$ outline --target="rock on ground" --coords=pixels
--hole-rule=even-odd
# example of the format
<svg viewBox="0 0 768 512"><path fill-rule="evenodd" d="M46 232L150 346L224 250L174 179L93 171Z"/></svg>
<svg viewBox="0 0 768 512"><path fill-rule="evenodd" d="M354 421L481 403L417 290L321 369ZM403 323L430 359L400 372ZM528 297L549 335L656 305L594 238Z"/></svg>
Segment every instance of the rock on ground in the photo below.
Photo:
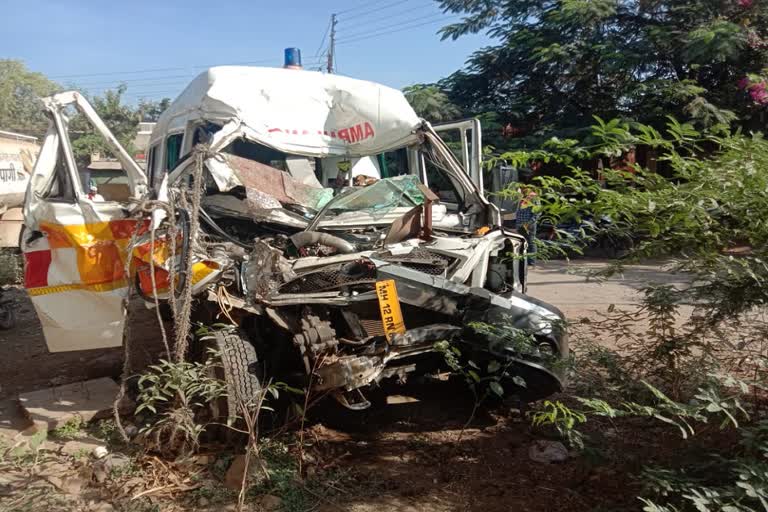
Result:
<svg viewBox="0 0 768 512"><path fill-rule="evenodd" d="M33 422L41 421L47 423L49 430L59 428L69 421L78 417L84 422L88 422L102 414L109 414L119 389L118 385L111 379L106 378L92 380L29 392L19 395L19 401L27 415Z"/></svg>
<svg viewBox="0 0 768 512"><path fill-rule="evenodd" d="M530 459L536 462L549 464L550 463L565 462L569 457L569 453L567 449L562 443L557 441L537 440L530 447L528 452Z"/></svg>

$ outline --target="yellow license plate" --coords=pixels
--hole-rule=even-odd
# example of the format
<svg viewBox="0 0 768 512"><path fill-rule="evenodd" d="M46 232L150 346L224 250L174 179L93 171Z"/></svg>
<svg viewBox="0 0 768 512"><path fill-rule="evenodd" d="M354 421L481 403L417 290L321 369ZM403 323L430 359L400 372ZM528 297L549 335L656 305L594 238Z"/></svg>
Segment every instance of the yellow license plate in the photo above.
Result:
<svg viewBox="0 0 768 512"><path fill-rule="evenodd" d="M396 287L394 280L385 280L376 282L376 289L382 320L384 330L387 340L391 342L392 336L396 334L404 334L406 330L401 309Z"/></svg>

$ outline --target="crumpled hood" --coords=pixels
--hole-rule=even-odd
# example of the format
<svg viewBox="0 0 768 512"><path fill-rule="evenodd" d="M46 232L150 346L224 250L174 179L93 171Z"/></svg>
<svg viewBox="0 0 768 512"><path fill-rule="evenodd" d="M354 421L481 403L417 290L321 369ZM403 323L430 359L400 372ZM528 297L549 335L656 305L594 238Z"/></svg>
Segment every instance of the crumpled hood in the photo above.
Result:
<svg viewBox="0 0 768 512"><path fill-rule="evenodd" d="M240 66L212 67L195 78L163 114L154 129L151 143L164 134L185 128L190 121L205 120L223 125L237 119L246 128L248 138L289 154L321 157L329 155L364 156L379 153L416 140L414 130L422 123L400 91L371 82L317 72Z"/></svg>

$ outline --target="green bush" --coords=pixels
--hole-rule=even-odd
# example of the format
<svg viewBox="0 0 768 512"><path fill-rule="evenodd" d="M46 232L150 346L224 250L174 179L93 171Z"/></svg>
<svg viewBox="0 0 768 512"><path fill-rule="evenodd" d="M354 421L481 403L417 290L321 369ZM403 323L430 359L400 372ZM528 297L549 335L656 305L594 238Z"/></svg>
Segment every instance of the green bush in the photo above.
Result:
<svg viewBox="0 0 768 512"><path fill-rule="evenodd" d="M641 499L646 511L768 511L768 423L764 410L748 402L763 391L768 363L766 323L762 319L768 297L768 143L761 133L731 133L718 126L704 133L670 119L664 134L648 126L598 119L590 134L597 143L585 148L577 141L552 140L538 150L504 154L500 158L523 166L532 160L556 161L570 168L562 177L542 176L535 179L539 214L555 225L571 221L583 226L579 236L562 236L556 245L541 241L541 255L578 252L601 235L631 238L634 243L624 261L615 263L606 274L619 271L624 263L651 257L672 258L672 270L689 273L694 283L687 287L648 287L637 310L618 311L611 307L603 320L572 326L577 339L579 332L599 331L616 339L617 350L591 345L584 351L574 342L577 358L575 383L580 392L587 391L589 398L576 398L577 408L550 401L531 415L535 424L553 424L572 445L590 442L577 428L590 417L601 416L616 420L641 417L671 425L685 438L713 432L709 425L738 430L742 442L713 447L709 453L696 453L698 463L669 468L646 468L641 477L647 491ZM579 162L602 160L609 162L635 146L645 146L657 153L665 175L640 167L602 170L602 184L595 172L578 167ZM681 327L679 307L691 306L695 313Z"/></svg>

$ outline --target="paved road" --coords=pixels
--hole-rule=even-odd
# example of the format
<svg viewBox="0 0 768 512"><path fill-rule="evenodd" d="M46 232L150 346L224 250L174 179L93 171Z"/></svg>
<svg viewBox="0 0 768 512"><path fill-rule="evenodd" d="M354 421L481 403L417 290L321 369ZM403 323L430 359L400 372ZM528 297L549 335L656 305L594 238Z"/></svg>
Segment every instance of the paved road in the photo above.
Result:
<svg viewBox="0 0 768 512"><path fill-rule="evenodd" d="M586 260L552 261L539 263L529 271L529 294L554 305L561 309L572 321L596 311L605 311L609 305L626 306L638 303L641 297L639 290L648 285L665 283L677 286L684 286L690 282L685 275L671 273L668 266L663 263L625 266L622 274L603 280L590 279L587 274L607 268L604 260Z"/></svg>

